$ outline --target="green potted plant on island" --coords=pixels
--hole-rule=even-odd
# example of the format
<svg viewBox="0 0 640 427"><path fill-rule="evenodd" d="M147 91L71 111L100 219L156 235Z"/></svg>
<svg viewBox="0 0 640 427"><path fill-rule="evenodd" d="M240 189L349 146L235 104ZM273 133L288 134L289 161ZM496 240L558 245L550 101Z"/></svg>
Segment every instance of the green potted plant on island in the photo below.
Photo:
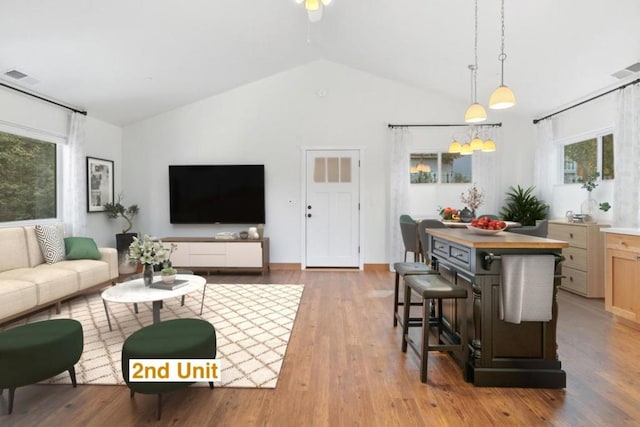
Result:
<svg viewBox="0 0 640 427"><path fill-rule="evenodd" d="M118 254L118 260L119 272L122 274L129 274L135 272L136 267L136 263L130 262L128 255L129 251L129 247L133 241L133 237L138 235L129 231L133 228L133 219L139 212L139 207L135 204L125 207L121 202L121 195L115 203L104 203L104 210L110 218L114 219L120 217L124 218L126 222L126 226L121 233L116 234L116 246Z"/></svg>

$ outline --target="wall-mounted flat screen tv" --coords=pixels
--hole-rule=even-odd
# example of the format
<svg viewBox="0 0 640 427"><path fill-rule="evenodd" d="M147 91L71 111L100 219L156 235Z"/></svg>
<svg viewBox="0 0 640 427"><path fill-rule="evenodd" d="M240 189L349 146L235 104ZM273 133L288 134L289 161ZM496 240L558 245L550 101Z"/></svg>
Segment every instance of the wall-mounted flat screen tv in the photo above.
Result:
<svg viewBox="0 0 640 427"><path fill-rule="evenodd" d="M169 165L170 201L170 222L174 224L209 224L213 223L228 224L258 224L265 223L265 182L264 165Z"/></svg>

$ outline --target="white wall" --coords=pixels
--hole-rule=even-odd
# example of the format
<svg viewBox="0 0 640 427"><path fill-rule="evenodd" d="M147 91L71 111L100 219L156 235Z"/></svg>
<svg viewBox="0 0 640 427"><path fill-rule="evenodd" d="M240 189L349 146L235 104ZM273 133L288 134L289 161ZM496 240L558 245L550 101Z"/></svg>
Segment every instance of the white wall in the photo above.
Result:
<svg viewBox="0 0 640 427"><path fill-rule="evenodd" d="M302 216L301 203L301 149L305 147L338 146L363 147L362 201L365 263L388 263L388 157L391 135L388 123L442 123L459 122L466 106L464 102L455 103L436 94L422 91L326 61L317 61L126 127L123 133L124 192L128 203L138 203L141 208L138 231L159 236L183 236L212 235L221 230L241 230L244 226L186 225L169 225L168 164L264 163L266 168L266 200L267 216L265 235L271 236L271 262L300 262ZM527 131L523 136L517 127L505 130L505 134L524 145L531 142ZM531 172L511 170L508 166L499 172L501 176L522 175L519 179L531 182ZM498 142L506 157L522 149ZM290 199L298 201L293 208L286 202Z"/></svg>
<svg viewBox="0 0 640 427"><path fill-rule="evenodd" d="M85 148L86 156L110 160L114 160L114 196L117 200L118 195L122 192L122 128L100 121L89 116L86 121L85 132ZM99 212L89 212L87 215L87 235L95 239L96 243L100 246L111 247L115 247L115 234L121 232L124 225L122 219L110 219L105 213ZM82 195L86 200L86 193Z"/></svg>

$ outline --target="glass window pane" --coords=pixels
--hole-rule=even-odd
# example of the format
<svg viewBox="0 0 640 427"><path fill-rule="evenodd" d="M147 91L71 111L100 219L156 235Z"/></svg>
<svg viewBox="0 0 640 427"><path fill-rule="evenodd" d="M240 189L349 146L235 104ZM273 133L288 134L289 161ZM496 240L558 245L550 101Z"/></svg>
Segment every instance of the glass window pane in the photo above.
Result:
<svg viewBox="0 0 640 427"><path fill-rule="evenodd" d="M6 133L0 131L0 222L55 218L56 214L56 144Z"/></svg>
<svg viewBox="0 0 640 427"><path fill-rule="evenodd" d="M328 176L327 182L335 183L339 181L339 159L336 157L327 158L327 178Z"/></svg>
<svg viewBox="0 0 640 427"><path fill-rule="evenodd" d="M322 183L326 182L326 162L324 157L316 157L314 160L314 168L313 175L315 183Z"/></svg>
<svg viewBox="0 0 640 427"><path fill-rule="evenodd" d="M412 153L410 159L410 183L438 183L438 153Z"/></svg>
<svg viewBox="0 0 640 427"><path fill-rule="evenodd" d="M472 156L468 155L466 156L456 153L442 153L442 172L441 183L468 183L472 182Z"/></svg>
<svg viewBox="0 0 640 427"><path fill-rule="evenodd" d="M613 134L609 134L602 137L602 173L601 175L603 180L609 180L614 179L614 165L613 138Z"/></svg>
<svg viewBox="0 0 640 427"><path fill-rule="evenodd" d="M351 181L351 157L341 157L340 160L340 182L345 183L350 183Z"/></svg>
<svg viewBox="0 0 640 427"><path fill-rule="evenodd" d="M581 182L597 171L597 139L593 138L588 140L566 145L564 148L564 184Z"/></svg>

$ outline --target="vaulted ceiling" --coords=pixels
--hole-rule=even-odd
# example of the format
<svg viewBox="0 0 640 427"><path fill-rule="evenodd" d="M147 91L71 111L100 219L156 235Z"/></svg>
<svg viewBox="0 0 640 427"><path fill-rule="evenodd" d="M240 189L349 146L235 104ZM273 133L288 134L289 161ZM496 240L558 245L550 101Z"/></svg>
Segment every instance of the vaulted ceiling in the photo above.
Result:
<svg viewBox="0 0 640 427"><path fill-rule="evenodd" d="M125 125L321 58L415 87L438 92L465 103L470 97L470 73L467 66L474 62L473 0L333 0L320 22L309 24L303 7L292 0L108 0L3 0L0 4L0 73L15 69L29 75L31 84L0 76L3 81L89 111L91 115L116 125ZM519 112L532 118L621 83L612 74L640 61L640 0L544 0L528 1L506 0L506 42L505 83L516 91ZM484 103L493 89L499 84L500 0L479 0L479 46L478 99Z"/></svg>

